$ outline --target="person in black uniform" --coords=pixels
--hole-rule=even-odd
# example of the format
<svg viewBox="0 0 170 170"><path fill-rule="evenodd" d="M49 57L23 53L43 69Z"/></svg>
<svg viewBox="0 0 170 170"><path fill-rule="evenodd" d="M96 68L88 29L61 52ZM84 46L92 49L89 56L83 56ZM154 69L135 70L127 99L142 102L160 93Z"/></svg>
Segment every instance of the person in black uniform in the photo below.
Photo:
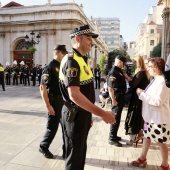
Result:
<svg viewBox="0 0 170 170"><path fill-rule="evenodd" d="M20 64L19 72L20 78L20 84L24 84L24 61L21 61Z"/></svg>
<svg viewBox="0 0 170 170"><path fill-rule="evenodd" d="M19 67L17 66L17 62L15 59L13 63L12 73L13 81L13 85L18 85L18 81Z"/></svg>
<svg viewBox="0 0 170 170"><path fill-rule="evenodd" d="M109 144L120 147L123 145L119 142L121 139L121 137L118 137L117 134L119 127L121 118L121 114L125 103L125 99L124 97L126 90L126 83L123 71L122 70L123 67L126 61L126 58L120 55L115 58L115 62L114 65L110 71L108 75L108 86L109 94L112 100L112 112L117 114L116 115L115 117L116 119L116 123L110 125L109 142Z"/></svg>
<svg viewBox="0 0 170 170"><path fill-rule="evenodd" d="M4 80L4 76L5 72L4 74L4 69L1 63L0 64L0 83L2 84L2 88L4 92L5 90L5 85Z"/></svg>
<svg viewBox="0 0 170 170"><path fill-rule="evenodd" d="M84 168L86 155L87 143L87 138L89 130L92 124L92 117L91 113L99 116L107 123L115 123L114 115L110 112L102 109L94 105L95 100L95 96L93 79L93 75L90 68L87 64L85 55L91 51L92 43L92 38L96 38L99 36L96 34L91 32L88 25L82 25L72 30L70 35L71 39L71 43L73 48L73 54L69 55L66 55L63 59L61 63L60 74L60 87L65 103L62 110L62 121L64 130L66 149L66 157L65 170L83 170ZM76 115L74 119L75 113Z"/></svg>
<svg viewBox="0 0 170 170"><path fill-rule="evenodd" d="M6 85L10 85L10 81L11 77L10 78L11 74L11 70L10 66L8 62L6 62L5 74L6 76Z"/></svg>
<svg viewBox="0 0 170 170"><path fill-rule="evenodd" d="M95 89L98 89L96 88L100 89L100 82L101 74L101 70L99 64L97 64L97 66L94 71L95 75Z"/></svg>
<svg viewBox="0 0 170 170"><path fill-rule="evenodd" d="M36 79L37 67L36 69L35 64L32 64L32 68L30 70L31 79L33 82L32 86L35 86L36 84Z"/></svg>
<svg viewBox="0 0 170 170"><path fill-rule="evenodd" d="M44 101L47 108L48 113L48 117L46 131L43 139L40 143L40 146L39 151L47 158L53 158L53 154L49 151L50 144L51 144L57 132L59 123L60 123L62 128L61 119L61 112L64 101L63 101L59 86L59 75L60 63L62 59L67 53L65 45L58 45L54 50L54 57L52 61L43 69L40 87L40 91L43 101ZM63 154L62 156L64 159L65 155L65 148L63 144ZM63 141L64 143L64 138Z"/></svg>
<svg viewBox="0 0 170 170"><path fill-rule="evenodd" d="M42 65L39 65L37 71L37 73L39 85L40 86L41 79L42 73Z"/></svg>
<svg viewBox="0 0 170 170"><path fill-rule="evenodd" d="M30 81L29 77L30 73L30 70L27 64L26 63L23 71L24 79L24 86L26 86L27 85L27 81L28 81L28 86L30 86Z"/></svg>

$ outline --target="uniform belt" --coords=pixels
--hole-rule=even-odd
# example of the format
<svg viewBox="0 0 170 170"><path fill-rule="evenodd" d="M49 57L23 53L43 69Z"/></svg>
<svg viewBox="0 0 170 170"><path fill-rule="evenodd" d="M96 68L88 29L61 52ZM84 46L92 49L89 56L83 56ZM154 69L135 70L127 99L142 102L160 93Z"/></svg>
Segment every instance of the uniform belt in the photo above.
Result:
<svg viewBox="0 0 170 170"><path fill-rule="evenodd" d="M65 106L69 107L70 104L72 107L77 107L79 111L87 111L82 108L78 106L74 103L71 101L67 101L69 100L65 101L64 105L65 103Z"/></svg>
<svg viewBox="0 0 170 170"><path fill-rule="evenodd" d="M115 93L121 94L125 94L125 92L123 91L115 91Z"/></svg>
<svg viewBox="0 0 170 170"><path fill-rule="evenodd" d="M62 95L58 95L53 93L49 93L48 95L50 98L50 96L55 98L59 98L63 96Z"/></svg>

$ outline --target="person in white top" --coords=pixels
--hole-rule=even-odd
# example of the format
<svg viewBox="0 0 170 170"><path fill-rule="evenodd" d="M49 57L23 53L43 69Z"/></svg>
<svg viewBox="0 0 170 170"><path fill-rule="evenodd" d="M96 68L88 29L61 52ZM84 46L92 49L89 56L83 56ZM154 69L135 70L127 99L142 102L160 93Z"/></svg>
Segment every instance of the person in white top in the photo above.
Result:
<svg viewBox="0 0 170 170"><path fill-rule="evenodd" d="M106 98L110 97L109 96L109 94L107 84L107 77L108 79L107 75L105 79L104 78L102 82L104 83L103 86L100 90L99 98L102 104L101 105L102 109L104 107L106 102Z"/></svg>
<svg viewBox="0 0 170 170"><path fill-rule="evenodd" d="M161 152L162 158L162 163L160 167L161 170L167 170L169 169L168 160L168 148L167 144L169 144L170 142L170 107L169 103L170 97L170 89L166 86L164 77L162 72L165 66L165 61L161 58L156 57L149 59L148 66L148 68L150 75L154 77L154 78L146 88L145 90L139 89L137 89L137 93L139 97L140 101L141 99L143 103L142 111L142 115L145 122L144 129L144 139L142 148L142 152L140 156L137 160L131 162L132 167L133 166L146 166L147 162L146 158L151 142L152 141L156 141L159 146Z"/></svg>

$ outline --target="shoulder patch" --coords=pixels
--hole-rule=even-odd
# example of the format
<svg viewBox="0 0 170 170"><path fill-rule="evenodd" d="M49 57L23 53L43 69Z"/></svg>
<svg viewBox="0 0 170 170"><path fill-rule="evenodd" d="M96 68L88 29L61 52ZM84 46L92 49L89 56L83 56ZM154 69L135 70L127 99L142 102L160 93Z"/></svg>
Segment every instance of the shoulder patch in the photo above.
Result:
<svg viewBox="0 0 170 170"><path fill-rule="evenodd" d="M69 68L66 70L67 74L67 77L77 77L78 69L73 67Z"/></svg>
<svg viewBox="0 0 170 170"><path fill-rule="evenodd" d="M49 74L44 74L43 73L42 78L44 81L48 80L49 76Z"/></svg>
<svg viewBox="0 0 170 170"><path fill-rule="evenodd" d="M114 82L116 79L116 77L110 76L110 81Z"/></svg>

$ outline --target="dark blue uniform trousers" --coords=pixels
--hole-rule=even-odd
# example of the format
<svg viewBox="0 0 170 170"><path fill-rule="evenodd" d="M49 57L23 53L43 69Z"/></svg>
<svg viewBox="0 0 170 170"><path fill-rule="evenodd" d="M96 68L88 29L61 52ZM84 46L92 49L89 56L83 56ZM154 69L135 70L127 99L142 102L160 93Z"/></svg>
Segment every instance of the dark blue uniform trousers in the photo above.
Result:
<svg viewBox="0 0 170 170"><path fill-rule="evenodd" d="M115 124L111 124L110 127L109 139L111 140L115 140L117 139L117 135L118 129L120 124L122 111L125 103L125 100L124 95L120 95L118 101L118 105L116 106L112 106L112 107L111 111L115 113L116 113L115 120L116 118L116 122Z"/></svg>
<svg viewBox="0 0 170 170"><path fill-rule="evenodd" d="M62 129L63 131L63 127L61 121L61 112L63 104L64 103L61 95L58 95L56 99L56 97L50 102L53 107L53 108L55 112L55 116L49 115L48 114L47 122L46 131L42 141L41 140L40 146L42 149L47 150L52 142L55 136L58 129L58 128L60 122ZM65 154L65 150L63 150L63 154ZM64 145L63 143L63 148L65 148ZM64 140L63 138L63 142L64 144Z"/></svg>
<svg viewBox="0 0 170 170"><path fill-rule="evenodd" d="M91 121L92 117L91 113L88 112L80 108L75 118L73 123L70 123L66 121L66 113L68 110L69 109L65 106L63 106L62 113L62 119L64 131L65 138L64 136L65 141L66 151L66 155L65 170L83 170L84 168L86 156L87 144L87 138L89 130L91 126Z"/></svg>

